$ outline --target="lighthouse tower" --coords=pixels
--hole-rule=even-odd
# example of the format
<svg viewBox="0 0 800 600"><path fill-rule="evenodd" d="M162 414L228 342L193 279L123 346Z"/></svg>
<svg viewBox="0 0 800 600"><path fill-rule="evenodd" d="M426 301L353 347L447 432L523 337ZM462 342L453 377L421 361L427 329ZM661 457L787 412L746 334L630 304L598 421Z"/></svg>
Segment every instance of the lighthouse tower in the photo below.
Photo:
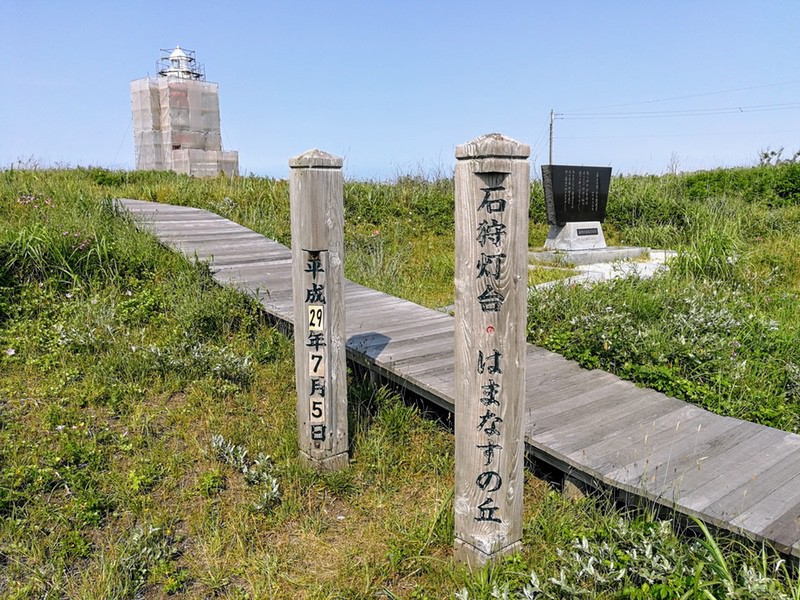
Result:
<svg viewBox="0 0 800 600"><path fill-rule="evenodd" d="M131 82L131 99L136 160L136 170L168 170L199 177L216 176L221 172L229 176L238 174L238 151L222 151L218 84L206 81L203 66L198 64L193 51L177 47L163 51L157 66L157 76L138 79Z"/></svg>

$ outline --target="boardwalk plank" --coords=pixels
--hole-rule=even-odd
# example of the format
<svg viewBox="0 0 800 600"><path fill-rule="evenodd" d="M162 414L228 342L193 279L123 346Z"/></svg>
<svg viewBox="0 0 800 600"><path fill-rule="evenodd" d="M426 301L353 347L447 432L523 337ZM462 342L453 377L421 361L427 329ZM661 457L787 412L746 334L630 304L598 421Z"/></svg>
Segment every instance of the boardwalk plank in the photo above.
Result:
<svg viewBox="0 0 800 600"><path fill-rule="evenodd" d="M680 452L673 454L667 463L656 466L652 471L651 481L654 487L647 487L655 495L668 495L671 500L678 501L682 498L684 492L692 486L698 479L702 481L706 475L703 463L706 459L720 448L724 449L725 445L730 442L735 444L739 435L752 434L752 429L746 424L732 419L727 421L715 419L700 433L691 446L682 448Z"/></svg>
<svg viewBox="0 0 800 600"><path fill-rule="evenodd" d="M791 523L800 516L796 511L800 503L800 473L796 473L787 477L779 487L773 489L770 494L757 503L745 510L730 522L735 525L757 532L763 532L767 530L775 530L779 524L785 526L789 524L785 521L781 522L782 517L792 516Z"/></svg>
<svg viewBox="0 0 800 600"><path fill-rule="evenodd" d="M452 330L448 323L435 322L429 323L425 323L417 325L413 327L403 327L398 324L394 329L382 329L378 332L373 331L365 334L360 334L363 339L354 344L354 348L364 351L379 345L388 346L386 345L396 346L401 342L425 339L440 335Z"/></svg>
<svg viewBox="0 0 800 600"><path fill-rule="evenodd" d="M237 243L246 240L254 240L259 235L255 233L237 232L226 231L213 234L181 234L177 233L169 235L161 234L156 236L161 242L170 245L186 253L186 248L192 249L188 254L193 254L193 249L198 248L197 241L208 241L232 243Z"/></svg>
<svg viewBox="0 0 800 600"><path fill-rule="evenodd" d="M278 260L291 259L291 254L286 252L285 248L268 245L261 243L258 240L250 241L246 238L234 245L224 242L214 241L197 247L198 254L202 253L211 257L215 260L224 261L228 261L233 260L238 257L251 257L266 260Z"/></svg>
<svg viewBox="0 0 800 600"><path fill-rule="evenodd" d="M608 384L586 391L578 392L567 401L552 405L540 409L534 413L536 419L531 432L542 440L558 438L565 435L578 435L582 437L586 432L594 430L598 423L598 418L602 416L602 420L613 419L616 415L630 413L638 403L632 398L621 397L620 393L628 389L619 380L612 380Z"/></svg>
<svg viewBox="0 0 800 600"><path fill-rule="evenodd" d="M753 478L747 482L737 487L721 498L713 502L708 506L703 508L703 513L716 517L732 524L735 519L749 510L767 497L773 495L776 491L787 479L800 472L800 449L796 448L790 455L783 457L780 461L762 470ZM777 497L778 502L782 502L783 498Z"/></svg>
<svg viewBox="0 0 800 600"><path fill-rule="evenodd" d="M531 405L531 410L535 411L536 415L546 416L552 412L565 412L578 407L581 399L576 398L578 394L594 391L618 381L613 375L605 373L599 373L595 376L588 375L586 371L576 371L572 368L562 372L562 376L555 381L550 382L546 385L532 386L528 393L528 401Z"/></svg>
<svg viewBox="0 0 800 600"><path fill-rule="evenodd" d="M584 415L583 411L578 414L574 411L582 411L584 407L599 397L605 398L602 394L618 391L621 382L611 375L593 380L585 375L581 375L568 382L564 381L563 385L554 390L549 390L546 395L542 393L541 398L548 400L547 404L539 406L528 415L530 422L525 425L536 437L541 430L546 429L546 424L551 422L549 418L569 419L570 415Z"/></svg>
<svg viewBox="0 0 800 600"><path fill-rule="evenodd" d="M426 355L423 357L413 357L406 359L395 361L395 367L411 376L422 377L431 372L454 377L454 366L455 358L454 349L450 348L440 352Z"/></svg>
<svg viewBox="0 0 800 600"><path fill-rule="evenodd" d="M587 445L583 448L575 450L583 456L591 456L597 458L607 456L609 452L617 452L631 446L641 446L654 423L677 410L686 407L685 403L665 397L651 390L637 388L641 396L639 402L642 406L651 407L654 412L650 413L649 409L645 412L632 414L629 418L615 421L614 426L608 429L607 434L592 441L587 440ZM607 429L604 424L599 424L603 429Z"/></svg>
<svg viewBox="0 0 800 600"><path fill-rule="evenodd" d="M166 222L155 220L147 224L147 230L154 233L160 238L174 238L189 237L197 240L199 246L214 240L216 236L241 236L249 241L254 241L258 239L259 234L245 227L223 220L216 222Z"/></svg>
<svg viewBox="0 0 800 600"><path fill-rule="evenodd" d="M378 359L380 363L394 365L394 361L413 356L424 356L432 352L438 351L442 351L452 346L452 341L446 337L436 336L420 336L406 340L401 340L393 344L391 342L382 349L375 355L372 348L367 349L365 354Z"/></svg>
<svg viewBox="0 0 800 600"><path fill-rule="evenodd" d="M696 443L704 427L709 427L713 419L709 419L707 414L699 408L694 411L689 411L690 417L684 421L679 421L672 427L659 431L648 437L649 446L645 448L638 458L606 473L609 478L625 483L637 483L646 488L647 482L651 481L656 471L669 465L673 458L681 455L688 448L692 448Z"/></svg>
<svg viewBox="0 0 800 600"><path fill-rule="evenodd" d="M650 421L668 412L669 408L662 403L656 402L634 402L621 402L616 409L603 413L603 419L598 421L596 416L582 425L564 426L561 430L553 429L538 437L545 444L549 439L558 442L553 446L561 452L575 459L579 456L588 464L592 464L597 455L593 449L603 443L608 444L612 439L619 443L619 432L623 431L633 423L642 423Z"/></svg>
<svg viewBox="0 0 800 600"><path fill-rule="evenodd" d="M706 479L690 490L686 490L681 497L682 504L699 512L738 487L756 478L760 472L785 458L797 447L786 442L791 439L790 434L771 428L757 428L759 429L737 446L725 453L709 459L708 469L712 472L706 474ZM729 469L732 464L737 465L734 470Z"/></svg>
<svg viewBox="0 0 800 600"><path fill-rule="evenodd" d="M774 544L778 550L789 553L793 553L797 556L797 550L800 549L800 533L800 500L791 506L788 510L773 520L759 533L760 537L770 540Z"/></svg>
<svg viewBox="0 0 800 600"><path fill-rule="evenodd" d="M430 321L448 319L432 311L424 313L410 314L402 309L402 305L398 304L394 301L378 298L372 306L347 306L347 313L348 319L361 324L368 324L371 326L381 326L384 322L388 325L394 323L403 323L412 324L419 321Z"/></svg>
<svg viewBox="0 0 800 600"><path fill-rule="evenodd" d="M359 333L374 333L378 331L382 334L390 337L395 333L409 330L420 331L424 331L427 329L443 331L452 330L452 324L446 322L433 316L429 316L419 320L414 321L410 321L402 319L387 319L384 324L379 320L374 318L372 319L360 320L354 317L349 319L353 326L348 326L348 331L354 334ZM347 316L351 317L348 311Z"/></svg>
<svg viewBox="0 0 800 600"><path fill-rule="evenodd" d="M694 416L702 414L701 409L676 400L670 403L665 413L650 420L632 424L627 428L615 439L610 439L607 443L599 442L592 452L594 466L605 475L628 464L632 463L651 452L656 445L670 438L674 429ZM672 400L665 397L661 400Z"/></svg>
<svg viewBox="0 0 800 600"><path fill-rule="evenodd" d="M705 437L700 438L691 453L687 452L682 459L672 462L673 473L665 478L666 483L679 480L684 490L693 490L709 479L726 474L719 471L726 470L730 467L732 457L731 452L739 459L743 459L747 456L742 449L754 438L758 438L759 432L763 430L754 424L735 420L732 428L723 430L718 434L708 430L703 432Z"/></svg>

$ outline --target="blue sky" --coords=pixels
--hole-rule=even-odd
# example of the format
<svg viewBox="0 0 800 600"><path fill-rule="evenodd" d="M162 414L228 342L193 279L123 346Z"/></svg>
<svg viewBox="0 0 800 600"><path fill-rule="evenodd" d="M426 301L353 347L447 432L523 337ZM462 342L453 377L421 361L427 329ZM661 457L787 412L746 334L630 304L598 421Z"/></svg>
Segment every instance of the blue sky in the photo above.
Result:
<svg viewBox="0 0 800 600"><path fill-rule="evenodd" d="M561 115L555 122L554 163L608 165L623 173L662 173L672 165L684 171L755 163L759 149L785 147L788 155L800 148L800 1L550 1L482 2L430 1L152 2L0 0L0 167L32 159L42 165L133 167L134 155L128 82L153 73L160 49L178 45L195 51L210 80L219 83L224 147L239 151L241 172L286 178L289 157L315 147L344 157L345 177L387 179L406 173L450 173L454 160L454 146L485 133L499 132L531 145L534 173L547 161L547 128L551 108Z"/></svg>

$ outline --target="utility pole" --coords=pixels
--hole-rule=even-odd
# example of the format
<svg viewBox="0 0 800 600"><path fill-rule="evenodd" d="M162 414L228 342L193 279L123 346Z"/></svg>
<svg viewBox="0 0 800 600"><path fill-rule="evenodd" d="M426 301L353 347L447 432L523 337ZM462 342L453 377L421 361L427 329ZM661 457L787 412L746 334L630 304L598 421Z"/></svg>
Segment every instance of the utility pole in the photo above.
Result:
<svg viewBox="0 0 800 600"><path fill-rule="evenodd" d="M553 144L554 122L555 114L552 108L550 112L549 137L549 163L547 164L553 165Z"/></svg>

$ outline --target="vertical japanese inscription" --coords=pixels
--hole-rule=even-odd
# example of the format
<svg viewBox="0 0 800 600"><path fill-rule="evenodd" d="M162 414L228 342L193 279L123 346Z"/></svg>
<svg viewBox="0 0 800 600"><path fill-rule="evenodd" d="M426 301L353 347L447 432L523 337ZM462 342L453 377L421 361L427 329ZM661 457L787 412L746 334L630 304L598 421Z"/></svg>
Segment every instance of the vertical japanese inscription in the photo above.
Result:
<svg viewBox="0 0 800 600"><path fill-rule="evenodd" d="M527 293L527 227L529 188L529 147L497 134L490 134L456 148L456 339L456 460L455 535L456 559L478 565L518 549L521 539L522 443L521 420L524 391L524 328Z"/></svg>
<svg viewBox="0 0 800 600"><path fill-rule="evenodd" d="M505 174L495 174L485 177L487 185L480 188L483 195L477 204L477 210L479 214L479 221L476 233L476 239L481 247L479 253L479 259L476 266L477 272L476 277L481 280L480 291L477 300L483 312L499 312L505 300L505 296L498 288L498 284L501 278L503 261L508 257L501 251L504 243L505 226L503 222L504 214L508 203L505 197L505 188L502 184ZM487 248L487 240L490 244L491 248ZM486 231L493 232L490 236Z"/></svg>
<svg viewBox="0 0 800 600"><path fill-rule="evenodd" d="M478 418L477 429L480 433L475 448L486 459L484 464L475 463L479 471L474 479L477 493L482 500L475 508L473 519L477 522L502 524L504 516L491 495L500 491L503 485L503 477L495 470L502 446L493 442L501 435L503 419L499 414L502 408L503 396L502 381L503 377L502 354L498 348L477 348L477 356L478 394L477 401L486 408ZM476 301L483 313L500 313L506 296L497 288L504 276L506 233L505 215L508 204L504 183L505 174L498 173L482 177L489 184L481 188L483 196L477 204L478 220L475 238L479 245L475 276L480 281ZM486 328L490 331L496 331L497 324L493 323ZM487 231L494 232L490 237Z"/></svg>
<svg viewBox="0 0 800 600"><path fill-rule="evenodd" d="M309 423L311 440L316 443L324 442L326 438L326 399L327 343L325 338L326 282L326 269L323 262L328 252L303 250L304 263L305 305L307 313L305 337L309 355L309 385L308 389L309 405Z"/></svg>

